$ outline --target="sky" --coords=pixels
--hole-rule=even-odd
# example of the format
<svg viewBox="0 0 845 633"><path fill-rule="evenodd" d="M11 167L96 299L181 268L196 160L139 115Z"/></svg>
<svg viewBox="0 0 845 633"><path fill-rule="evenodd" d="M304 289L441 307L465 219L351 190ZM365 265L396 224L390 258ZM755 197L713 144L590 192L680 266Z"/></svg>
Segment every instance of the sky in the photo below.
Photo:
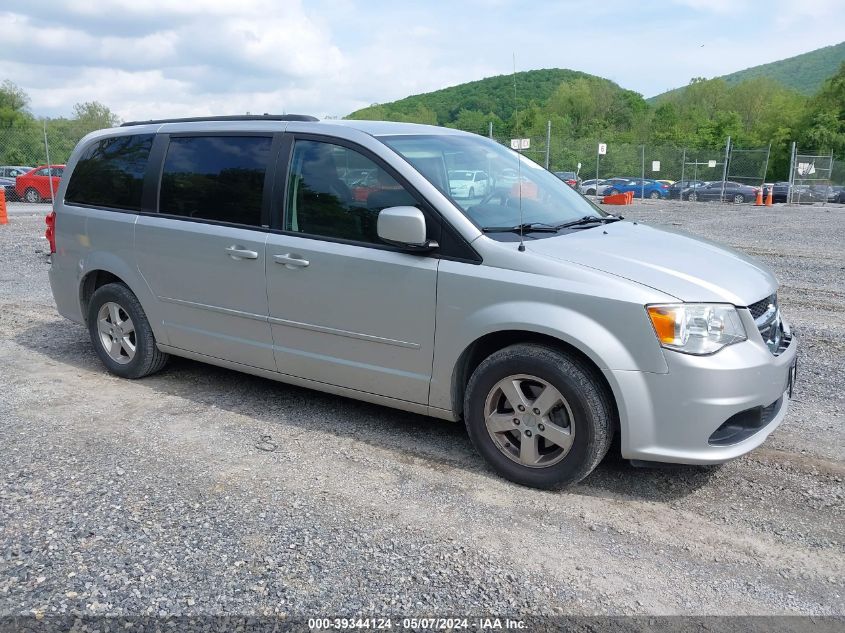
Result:
<svg viewBox="0 0 845 633"><path fill-rule="evenodd" d="M301 113L340 118L359 108L486 77L511 73L516 58L516 69L568 68L606 77L647 97L688 83L692 77L712 77L842 42L841 24L845 23L845 0L628 0L556 1L476 0L408 2L383 0L179 0L32 0L28 2L0 0L0 79L10 79L30 96L30 110L37 116L69 116L75 103L99 100L124 120L245 113Z"/></svg>

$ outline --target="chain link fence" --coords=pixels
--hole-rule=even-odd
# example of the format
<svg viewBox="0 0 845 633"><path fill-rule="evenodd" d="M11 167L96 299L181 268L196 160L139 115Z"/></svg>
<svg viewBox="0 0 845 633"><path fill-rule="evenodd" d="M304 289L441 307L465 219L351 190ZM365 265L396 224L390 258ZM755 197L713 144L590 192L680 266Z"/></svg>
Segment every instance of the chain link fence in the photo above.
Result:
<svg viewBox="0 0 845 633"><path fill-rule="evenodd" d="M32 121L27 124L11 127L0 127L0 185L3 189L8 202L28 202L32 203L51 199L51 194L49 173L59 176L65 163L79 140L98 126L76 120L59 119L43 121ZM29 172L35 168L42 168L20 182L17 177ZM46 153L49 147L49 161ZM53 179L54 187L57 182ZM45 134L47 141L45 146ZM48 168L48 162L52 167Z"/></svg>
<svg viewBox="0 0 845 633"><path fill-rule="evenodd" d="M583 193L596 194L595 179L662 180L669 184L662 192L661 197L687 200L703 183L733 183L750 188L765 187L771 147L755 148L738 147L727 139L721 148L698 148L664 144L608 143L604 154L599 155L598 150L601 139L562 139L548 126L545 134L527 135L528 147L519 151L553 172L573 172L577 174ZM80 139L98 126L75 120L59 119L33 122L20 127L0 128L0 186L4 186L8 199L16 199L14 178L3 174L2 167L36 167L48 164L44 141L45 127L52 165L63 165ZM835 196L845 185L845 161L839 160L829 153L797 151L793 144L789 180L775 183L775 201L801 203L837 201ZM515 139L490 125L482 129L466 130L495 140L510 147ZM718 199L736 199L721 189ZM743 201L753 198L746 188ZM705 196L693 195L694 199L709 199ZM646 195L643 187L635 196Z"/></svg>
<svg viewBox="0 0 845 633"><path fill-rule="evenodd" d="M839 179L843 176L841 170L835 171L836 162L832 153L826 155L803 153L799 153L794 143L791 162L787 201L794 204L803 204L819 202L825 203L841 201L842 197L838 195L843 181L836 183L834 179Z"/></svg>

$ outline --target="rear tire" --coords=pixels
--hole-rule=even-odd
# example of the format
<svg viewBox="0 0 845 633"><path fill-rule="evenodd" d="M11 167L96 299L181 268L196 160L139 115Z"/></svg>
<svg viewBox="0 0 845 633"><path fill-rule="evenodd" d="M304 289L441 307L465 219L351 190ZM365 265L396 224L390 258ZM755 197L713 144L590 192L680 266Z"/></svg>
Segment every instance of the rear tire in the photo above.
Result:
<svg viewBox="0 0 845 633"><path fill-rule="evenodd" d="M29 203L37 203L41 202L41 196L37 190L33 188L28 188L24 195L24 200Z"/></svg>
<svg viewBox="0 0 845 633"><path fill-rule="evenodd" d="M745 198L742 194L738 194L734 196L733 201L736 204L740 204L745 202Z"/></svg>
<svg viewBox="0 0 845 633"><path fill-rule="evenodd" d="M619 193L616 189L611 189L604 195L615 195Z"/></svg>
<svg viewBox="0 0 845 633"><path fill-rule="evenodd" d="M518 484L540 488L553 488L576 483L588 475L607 453L613 438L613 408L605 387L591 369L578 358L542 344L516 344L494 353L480 364L469 379L464 400L464 418L468 433L476 449L498 474Z"/></svg>
<svg viewBox="0 0 845 633"><path fill-rule="evenodd" d="M653 199L657 199L661 197L659 192L655 191L653 191L649 194L649 198Z"/></svg>
<svg viewBox="0 0 845 633"><path fill-rule="evenodd" d="M137 298L128 287L121 283L111 283L102 286L95 291L89 303L87 324L94 348L103 363L110 372L123 378L136 379L152 374L162 369L169 359L169 355L158 349L152 329L141 305Z"/></svg>
<svg viewBox="0 0 845 633"><path fill-rule="evenodd" d="M688 196L688 201L692 201L693 202L697 201L698 197L696 193L690 193Z"/></svg>

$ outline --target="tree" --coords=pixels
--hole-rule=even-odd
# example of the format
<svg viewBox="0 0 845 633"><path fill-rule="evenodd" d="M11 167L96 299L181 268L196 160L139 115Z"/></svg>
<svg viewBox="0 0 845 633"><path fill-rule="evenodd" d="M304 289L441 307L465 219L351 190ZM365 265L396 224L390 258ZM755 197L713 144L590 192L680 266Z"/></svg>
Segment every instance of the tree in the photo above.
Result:
<svg viewBox="0 0 845 633"><path fill-rule="evenodd" d="M11 127L17 124L21 124L32 117L27 110L30 100L28 95L20 88L15 84L9 80L4 80L0 85L0 127Z"/></svg>
<svg viewBox="0 0 845 633"><path fill-rule="evenodd" d="M801 123L801 132L798 139L801 145L812 151L823 152L831 151L838 156L845 156L845 63L843 63L835 75L826 81L822 88L811 100Z"/></svg>
<svg viewBox="0 0 845 633"><path fill-rule="evenodd" d="M120 123L120 118L115 114L106 106L96 101L91 102L77 103L73 106L73 119L79 122L85 127L94 130L103 128L114 127Z"/></svg>

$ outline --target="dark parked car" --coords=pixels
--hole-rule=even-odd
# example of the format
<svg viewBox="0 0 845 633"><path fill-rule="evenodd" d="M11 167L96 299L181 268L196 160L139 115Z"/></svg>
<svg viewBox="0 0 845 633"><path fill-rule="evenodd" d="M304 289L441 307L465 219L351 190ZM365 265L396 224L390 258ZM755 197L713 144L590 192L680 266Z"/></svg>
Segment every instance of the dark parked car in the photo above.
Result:
<svg viewBox="0 0 845 633"><path fill-rule="evenodd" d="M707 184L707 181L693 180L681 180L683 181L678 181L668 187L668 197L671 199L681 199L681 194L684 190L697 188Z"/></svg>
<svg viewBox="0 0 845 633"><path fill-rule="evenodd" d="M754 201L760 188L731 181L714 181L700 187L687 189L682 192L682 199L693 201L722 201L740 203Z"/></svg>
<svg viewBox="0 0 845 633"><path fill-rule="evenodd" d="M775 182L772 187L773 198L773 202L778 203L809 204L816 202L823 202L832 201L830 198L830 188L826 185L794 185L791 187L788 181ZM764 187L764 197L768 195L768 187Z"/></svg>
<svg viewBox="0 0 845 633"><path fill-rule="evenodd" d="M565 182L571 187L578 190L580 186L580 179L576 173L572 171L557 171L553 174Z"/></svg>
<svg viewBox="0 0 845 633"><path fill-rule="evenodd" d="M834 185L829 188L827 201L835 203L845 203L845 186Z"/></svg>

